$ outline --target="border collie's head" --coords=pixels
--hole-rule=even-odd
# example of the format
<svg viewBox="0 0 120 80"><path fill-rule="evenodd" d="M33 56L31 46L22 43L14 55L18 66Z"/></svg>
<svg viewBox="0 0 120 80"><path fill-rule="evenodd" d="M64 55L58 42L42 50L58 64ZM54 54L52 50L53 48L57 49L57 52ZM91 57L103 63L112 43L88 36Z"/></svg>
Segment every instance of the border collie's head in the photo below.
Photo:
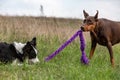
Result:
<svg viewBox="0 0 120 80"><path fill-rule="evenodd" d="M26 43L25 44L14 42L14 45L17 51L22 55L22 59L25 60L27 58L28 58L28 62L31 63L35 63L39 62L39 60L37 56L36 42L36 37L35 37L30 41L29 41Z"/></svg>

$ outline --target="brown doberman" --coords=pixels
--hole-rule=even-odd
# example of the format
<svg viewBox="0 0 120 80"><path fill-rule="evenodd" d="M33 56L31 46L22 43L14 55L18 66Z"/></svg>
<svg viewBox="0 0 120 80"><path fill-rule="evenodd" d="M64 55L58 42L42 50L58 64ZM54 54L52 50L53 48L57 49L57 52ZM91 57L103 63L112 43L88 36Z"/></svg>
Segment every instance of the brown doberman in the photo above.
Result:
<svg viewBox="0 0 120 80"><path fill-rule="evenodd" d="M110 20L102 18L98 19L98 10L97 13L96 12L95 16L89 16L89 14L83 10L83 13L85 18L83 22L83 25L81 26L81 30L86 31L90 31L91 41L92 42L91 47L89 58L91 59L94 53L94 51L96 47L97 43L99 44L107 47L110 55L110 61L112 65L113 66L114 66L114 62L113 53L112 46L120 42L120 23L115 21Z"/></svg>

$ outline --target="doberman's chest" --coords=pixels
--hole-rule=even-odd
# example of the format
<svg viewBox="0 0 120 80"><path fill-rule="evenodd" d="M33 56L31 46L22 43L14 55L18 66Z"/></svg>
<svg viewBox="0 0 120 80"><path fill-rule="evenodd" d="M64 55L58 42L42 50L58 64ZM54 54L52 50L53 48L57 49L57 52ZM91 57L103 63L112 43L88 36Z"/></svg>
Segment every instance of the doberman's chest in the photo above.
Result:
<svg viewBox="0 0 120 80"><path fill-rule="evenodd" d="M104 34L99 32L99 33L94 32L92 35L93 36L93 40L94 38L96 42L101 45L106 46L107 44L107 40Z"/></svg>
<svg viewBox="0 0 120 80"><path fill-rule="evenodd" d="M98 44L105 46L107 45L107 41L105 37L103 36L99 37L96 39L96 40Z"/></svg>

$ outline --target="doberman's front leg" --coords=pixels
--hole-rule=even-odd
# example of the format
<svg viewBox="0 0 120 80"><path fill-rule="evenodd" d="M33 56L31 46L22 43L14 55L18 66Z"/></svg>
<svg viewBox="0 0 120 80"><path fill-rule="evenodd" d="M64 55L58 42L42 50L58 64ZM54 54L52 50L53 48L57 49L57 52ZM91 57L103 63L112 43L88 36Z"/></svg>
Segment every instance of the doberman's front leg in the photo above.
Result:
<svg viewBox="0 0 120 80"><path fill-rule="evenodd" d="M107 47L110 55L110 61L112 66L114 67L114 61L113 54L112 45L110 41L107 43Z"/></svg>
<svg viewBox="0 0 120 80"><path fill-rule="evenodd" d="M96 42L92 40L91 48L89 58L91 59L94 53L97 43Z"/></svg>

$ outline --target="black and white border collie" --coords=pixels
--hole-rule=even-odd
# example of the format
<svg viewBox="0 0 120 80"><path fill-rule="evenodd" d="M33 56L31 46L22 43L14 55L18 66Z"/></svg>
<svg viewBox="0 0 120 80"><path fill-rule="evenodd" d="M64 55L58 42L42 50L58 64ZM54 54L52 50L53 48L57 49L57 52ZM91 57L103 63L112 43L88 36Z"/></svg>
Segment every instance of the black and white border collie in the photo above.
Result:
<svg viewBox="0 0 120 80"><path fill-rule="evenodd" d="M36 42L36 37L35 37L30 41L29 41L26 43L22 43L14 42L10 44L5 42L1 42L0 45L0 62L5 63L14 63L14 64L19 61L19 63L23 63L26 59L28 59L28 63L35 63L39 62L39 59L37 57Z"/></svg>

